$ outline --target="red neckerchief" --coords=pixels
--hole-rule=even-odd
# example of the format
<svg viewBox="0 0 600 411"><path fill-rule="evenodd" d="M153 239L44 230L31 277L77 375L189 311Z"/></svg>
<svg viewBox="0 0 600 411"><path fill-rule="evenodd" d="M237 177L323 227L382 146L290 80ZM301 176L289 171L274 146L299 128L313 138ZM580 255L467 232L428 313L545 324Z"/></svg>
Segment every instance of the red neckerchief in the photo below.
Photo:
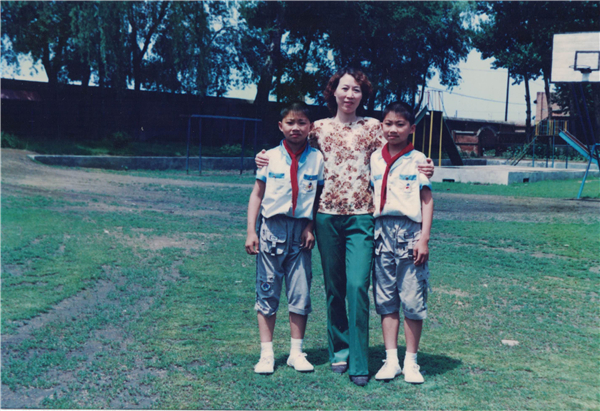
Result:
<svg viewBox="0 0 600 411"><path fill-rule="evenodd" d="M380 212L382 212L386 201L387 193L387 178L391 167L397 159L413 150L414 148L413 144L410 141L407 146L392 158L389 152L389 142L384 146L382 150L382 156L386 164L386 168L382 180L381 195Z"/></svg>
<svg viewBox="0 0 600 411"><path fill-rule="evenodd" d="M298 170L299 164L298 160L301 155L306 148L307 144L306 140L305 143L300 150L295 153L293 153L287 144L287 140L283 140L283 144L285 148L291 159L290 176L292 187L292 209L293 217L295 214L295 208L296 208L299 189L298 182Z"/></svg>

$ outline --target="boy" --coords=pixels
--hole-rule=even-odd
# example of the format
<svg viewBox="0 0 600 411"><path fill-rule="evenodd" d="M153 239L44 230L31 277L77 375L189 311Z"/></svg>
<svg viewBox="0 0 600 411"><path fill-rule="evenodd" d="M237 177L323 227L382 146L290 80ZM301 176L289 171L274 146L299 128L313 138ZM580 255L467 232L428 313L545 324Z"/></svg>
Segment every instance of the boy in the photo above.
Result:
<svg viewBox="0 0 600 411"><path fill-rule="evenodd" d="M271 374L274 370L273 333L282 285L285 279L291 335L291 350L286 364L301 372L314 371L314 367L306 359L302 347L308 314L311 312L310 290L312 277L311 262L311 251L315 243L313 232L313 208L317 198L317 185L323 186L323 158L321 153L307 144L307 138L312 127L307 106L303 103L295 103L282 111L279 126L284 138L279 146L268 151L269 165L257 171L257 179L249 201L248 210L247 237L245 246L248 254L257 255L256 305L261 345L261 356L253 371L260 374ZM260 239L257 234L256 225L259 209L261 213Z"/></svg>
<svg viewBox="0 0 600 411"><path fill-rule="evenodd" d="M383 134L388 143L372 154L370 162L371 170L371 183L374 187L375 249L373 280L374 299L377 313L381 315L383 337L386 350L386 359L383 366L375 376L376 380L391 380L403 372L406 382L418 384L424 382L417 363L417 352L421 335L423 321L426 317L429 270L427 262L429 253L428 245L433 215L433 204L430 181L417 170L417 164L426 160L425 155L415 150L412 144L408 142L409 135L415 131L413 110L404 103L391 103L383 112ZM406 348L403 370L399 366L397 347L400 306L403 310Z"/></svg>

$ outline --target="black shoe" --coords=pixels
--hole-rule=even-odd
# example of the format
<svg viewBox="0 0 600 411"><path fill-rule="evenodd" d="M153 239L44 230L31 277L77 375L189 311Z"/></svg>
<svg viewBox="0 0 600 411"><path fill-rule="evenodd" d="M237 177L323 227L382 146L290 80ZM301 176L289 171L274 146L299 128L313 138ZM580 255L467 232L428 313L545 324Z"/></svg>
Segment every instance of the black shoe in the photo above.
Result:
<svg viewBox="0 0 600 411"><path fill-rule="evenodd" d="M331 371L335 373L341 374L345 373L348 369L348 365L347 363L343 363L341 364L331 365Z"/></svg>
<svg viewBox="0 0 600 411"><path fill-rule="evenodd" d="M368 376L350 376L350 380L355 384L362 387L367 385L369 378Z"/></svg>

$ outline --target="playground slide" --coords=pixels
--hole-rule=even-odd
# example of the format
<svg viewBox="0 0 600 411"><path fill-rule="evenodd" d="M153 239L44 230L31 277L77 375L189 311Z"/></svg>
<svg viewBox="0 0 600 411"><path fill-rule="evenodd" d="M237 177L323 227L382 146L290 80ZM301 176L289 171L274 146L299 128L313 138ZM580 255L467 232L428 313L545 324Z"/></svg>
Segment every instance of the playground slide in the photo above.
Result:
<svg viewBox="0 0 600 411"><path fill-rule="evenodd" d="M590 157L590 152L587 146L584 144L568 131L560 131L559 136L565 141L582 155L585 159L589 161ZM597 156L593 156L592 161L598 166L598 160Z"/></svg>
<svg viewBox="0 0 600 411"><path fill-rule="evenodd" d="M427 108L423 108L417 115L415 118L414 124L416 125L417 124L422 120L429 111Z"/></svg>
<svg viewBox="0 0 600 411"><path fill-rule="evenodd" d="M443 116L443 112L439 111L431 111L425 108L418 113L415 119L415 125L418 125L425 117L429 112L434 118L433 135L436 136L442 135L442 150L446 152L451 161L452 165L456 166L460 166L464 165L459 152L452 138L450 130ZM439 129L440 120L443 120L442 133ZM427 125L423 126L427 128Z"/></svg>

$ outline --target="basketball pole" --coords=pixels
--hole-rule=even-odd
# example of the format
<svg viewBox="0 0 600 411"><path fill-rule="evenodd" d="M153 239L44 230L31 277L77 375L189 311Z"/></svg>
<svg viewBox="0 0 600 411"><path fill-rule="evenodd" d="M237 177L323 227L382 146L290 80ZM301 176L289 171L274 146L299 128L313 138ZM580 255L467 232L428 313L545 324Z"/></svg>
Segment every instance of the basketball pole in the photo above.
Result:
<svg viewBox="0 0 600 411"><path fill-rule="evenodd" d="M428 158L431 158L432 141L433 127L433 111L431 111L430 114L430 124L429 137L428 154Z"/></svg>
<svg viewBox="0 0 600 411"><path fill-rule="evenodd" d="M439 143L439 161L438 166L441 166L442 164L442 149L443 129L443 112L440 112L440 124Z"/></svg>

